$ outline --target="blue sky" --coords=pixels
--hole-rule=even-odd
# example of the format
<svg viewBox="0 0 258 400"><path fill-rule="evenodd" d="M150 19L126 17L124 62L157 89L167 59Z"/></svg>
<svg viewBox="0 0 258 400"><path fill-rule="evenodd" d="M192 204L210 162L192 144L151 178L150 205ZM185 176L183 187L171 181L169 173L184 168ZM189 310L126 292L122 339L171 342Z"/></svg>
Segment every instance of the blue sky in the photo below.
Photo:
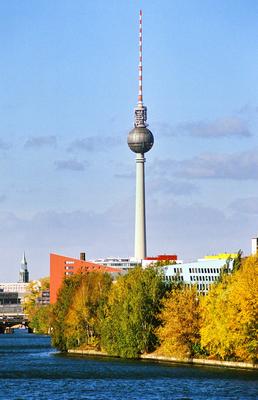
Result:
<svg viewBox="0 0 258 400"><path fill-rule="evenodd" d="M155 145L146 158L147 226L148 254L177 253L181 259L188 260L219 251L236 251L241 248L247 255L250 251L250 238L258 234L258 140L257 136L258 98L257 72L258 68L257 26L258 2L249 0L111 1L50 0L26 1L0 2L1 23L0 28L0 161L1 175L0 198L0 228L1 280L17 280L22 251L26 251L32 278L46 276L49 270L49 251L76 257L84 249L88 258L116 255L133 256L134 224L135 157L126 144L127 134L133 125L133 110L137 100L138 12L143 8L144 102L148 109L148 121L155 138Z"/></svg>

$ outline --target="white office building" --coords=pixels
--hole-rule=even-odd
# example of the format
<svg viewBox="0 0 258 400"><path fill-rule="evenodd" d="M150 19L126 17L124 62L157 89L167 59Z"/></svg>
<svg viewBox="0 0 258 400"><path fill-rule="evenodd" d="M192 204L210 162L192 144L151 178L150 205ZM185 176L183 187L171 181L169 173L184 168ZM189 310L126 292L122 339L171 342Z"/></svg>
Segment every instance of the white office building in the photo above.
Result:
<svg viewBox="0 0 258 400"><path fill-rule="evenodd" d="M195 262L184 263L176 265L168 265L163 268L165 275L165 281L182 282L192 285L196 285L199 292L206 294L213 283L217 281L220 275L221 270L225 265L227 260L223 259L200 259ZM231 259L229 263L229 268L232 269L233 267L233 259Z"/></svg>

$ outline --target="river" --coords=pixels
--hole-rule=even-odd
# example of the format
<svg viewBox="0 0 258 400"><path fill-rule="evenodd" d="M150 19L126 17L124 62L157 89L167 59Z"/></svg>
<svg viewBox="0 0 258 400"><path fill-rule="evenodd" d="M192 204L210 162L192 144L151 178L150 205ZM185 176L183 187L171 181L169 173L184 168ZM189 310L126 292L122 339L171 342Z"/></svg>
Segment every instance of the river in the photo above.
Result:
<svg viewBox="0 0 258 400"><path fill-rule="evenodd" d="M50 346L50 338L46 336L38 336L19 331L12 335L0 335L0 399L13 400L59 400L73 399L122 400L126 399L139 400L178 399L182 400L217 399L258 399L257 372L249 370L238 370L222 368L202 367L141 361L131 361L112 358L97 358L62 355Z"/></svg>

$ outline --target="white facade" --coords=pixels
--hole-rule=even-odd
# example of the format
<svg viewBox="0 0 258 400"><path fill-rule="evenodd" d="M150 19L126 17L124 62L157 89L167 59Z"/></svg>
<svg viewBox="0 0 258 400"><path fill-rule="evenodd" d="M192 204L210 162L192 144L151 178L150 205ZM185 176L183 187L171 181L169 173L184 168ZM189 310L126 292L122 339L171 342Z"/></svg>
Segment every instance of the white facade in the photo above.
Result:
<svg viewBox="0 0 258 400"><path fill-rule="evenodd" d="M218 280L221 270L225 265L227 260L223 259L202 259L195 262L184 263L176 265L170 265L163 267L164 272L166 281L180 282L181 281L187 284L196 285L198 292L207 293L211 285ZM233 259L230 262L230 267L232 270L233 264Z"/></svg>
<svg viewBox="0 0 258 400"><path fill-rule="evenodd" d="M257 254L258 250L258 238L256 237L257 238L252 238L252 243L251 241L252 245L252 255L253 255Z"/></svg>
<svg viewBox="0 0 258 400"><path fill-rule="evenodd" d="M29 283L19 282L12 282L10 283L0 283L0 289L3 289L4 292L10 292L27 293L28 291L28 287Z"/></svg>
<svg viewBox="0 0 258 400"><path fill-rule="evenodd" d="M140 264L139 263L135 258L128 258L112 257L108 257L106 258L102 258L94 260L92 260L92 262L106 266L124 270L125 271L127 271L135 267Z"/></svg>

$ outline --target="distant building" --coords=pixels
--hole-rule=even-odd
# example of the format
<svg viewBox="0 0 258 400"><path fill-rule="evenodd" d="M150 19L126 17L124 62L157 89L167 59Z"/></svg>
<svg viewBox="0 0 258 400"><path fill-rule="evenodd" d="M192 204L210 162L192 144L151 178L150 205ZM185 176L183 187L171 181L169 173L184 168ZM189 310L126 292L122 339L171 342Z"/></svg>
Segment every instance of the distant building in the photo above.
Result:
<svg viewBox="0 0 258 400"><path fill-rule="evenodd" d="M41 305L46 305L50 304L50 290L43 290L45 291L41 291L39 295L36 299L36 304Z"/></svg>
<svg viewBox="0 0 258 400"><path fill-rule="evenodd" d="M226 264L228 258L208 258L200 259L195 262L184 263L177 265L168 265L163 268L165 276L166 281L180 282L180 281L190 285L196 285L198 292L201 293L206 294L213 283L217 281L220 276L221 270ZM231 258L229 262L229 268L232 269L233 267L233 258Z"/></svg>
<svg viewBox="0 0 258 400"><path fill-rule="evenodd" d="M143 260L142 261L142 266L145 267L150 266L148 265L156 263L160 262L164 262L176 264L181 263L183 262L179 260L178 259L177 255L173 254L161 254L163 255L159 255L152 257L147 257Z"/></svg>
<svg viewBox="0 0 258 400"><path fill-rule="evenodd" d="M19 275L19 282L29 283L29 272L27 266L27 261L25 256L25 252L24 251L22 259L21 264Z"/></svg>
<svg viewBox="0 0 258 400"><path fill-rule="evenodd" d="M13 306L16 300L16 304L18 307L20 313L22 309L21 303L22 304L23 302L25 297L29 292L28 288L29 284L30 283L25 283L1 282L0 285L0 314L5 313L7 312L7 308L11 305Z"/></svg>
<svg viewBox="0 0 258 400"><path fill-rule="evenodd" d="M144 267L148 266L150 264L161 261L166 261L170 262L174 261L175 263L178 262L177 255L157 255L159 256L151 257L147 257L139 263L134 257L127 257L129 258L121 257L113 257L101 258L93 260L94 263L115 268L121 269L126 272L140 264Z"/></svg>
<svg viewBox="0 0 258 400"><path fill-rule="evenodd" d="M257 254L258 250L258 239L256 236L254 239L253 237L251 242L252 248L252 255L253 255Z"/></svg>
<svg viewBox="0 0 258 400"><path fill-rule="evenodd" d="M29 272L27 266L27 261L24 253L22 258L21 265L19 272L19 282L0 282L0 315L7 314L13 314L22 313L22 304L26 295L29 293Z"/></svg>
<svg viewBox="0 0 258 400"><path fill-rule="evenodd" d="M236 259L238 257L238 253L217 253L219 254L212 255L208 255L203 258L206 260L219 259L223 260L232 259Z"/></svg>
<svg viewBox="0 0 258 400"><path fill-rule="evenodd" d="M118 269L122 269L122 270L127 272L129 270L135 267L139 264L135 259L136 258L130 258L112 257L109 257L105 258L101 258L91 261L97 264L106 266Z"/></svg>
<svg viewBox="0 0 258 400"><path fill-rule="evenodd" d="M0 318L2 319L6 315L18 314L22 314L22 310L21 299L20 294L17 292L6 292L2 289L0 289Z"/></svg>
<svg viewBox="0 0 258 400"><path fill-rule="evenodd" d="M16 282L0 282L0 289L3 289L4 292L17 292L21 294L24 294L28 292L28 283Z"/></svg>
<svg viewBox="0 0 258 400"><path fill-rule="evenodd" d="M113 276L118 274L123 271L118 268L114 268L87 261L85 259L85 253L81 253L79 259L63 256L55 254L50 254L50 303L52 304L56 302L58 292L62 284L64 278L71 276L77 273L81 273L93 271L99 271L111 273Z"/></svg>

